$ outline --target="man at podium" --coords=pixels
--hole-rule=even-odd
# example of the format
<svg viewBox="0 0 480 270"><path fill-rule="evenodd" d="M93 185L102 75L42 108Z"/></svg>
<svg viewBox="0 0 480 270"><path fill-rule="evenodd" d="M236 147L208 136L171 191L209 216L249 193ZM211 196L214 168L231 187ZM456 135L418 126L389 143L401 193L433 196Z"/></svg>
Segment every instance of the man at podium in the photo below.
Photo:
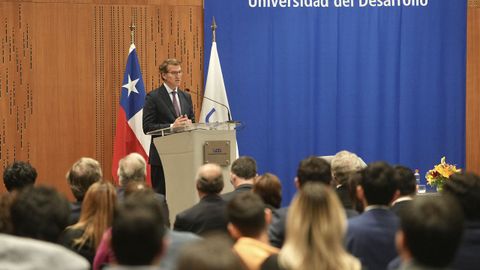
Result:
<svg viewBox="0 0 480 270"><path fill-rule="evenodd" d="M163 82L160 87L150 92L146 96L143 112L143 129L144 133L169 127L173 128L191 124L195 119L192 101L190 94L179 89L182 77L181 61L175 59L167 59L160 64L159 68ZM153 189L158 193L166 195L165 184L165 179L161 160L153 143L154 135L152 139L149 154L149 162L151 165L151 181Z"/></svg>

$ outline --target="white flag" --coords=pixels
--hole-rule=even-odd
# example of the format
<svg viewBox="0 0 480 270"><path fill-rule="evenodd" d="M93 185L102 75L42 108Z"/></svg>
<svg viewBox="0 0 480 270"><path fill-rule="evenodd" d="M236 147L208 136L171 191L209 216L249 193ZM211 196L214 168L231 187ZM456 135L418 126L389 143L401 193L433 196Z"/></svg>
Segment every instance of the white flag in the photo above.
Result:
<svg viewBox="0 0 480 270"><path fill-rule="evenodd" d="M205 90L199 122L204 123L222 122L229 121L228 115L230 110L225 87L219 58L215 41L212 45L209 64Z"/></svg>

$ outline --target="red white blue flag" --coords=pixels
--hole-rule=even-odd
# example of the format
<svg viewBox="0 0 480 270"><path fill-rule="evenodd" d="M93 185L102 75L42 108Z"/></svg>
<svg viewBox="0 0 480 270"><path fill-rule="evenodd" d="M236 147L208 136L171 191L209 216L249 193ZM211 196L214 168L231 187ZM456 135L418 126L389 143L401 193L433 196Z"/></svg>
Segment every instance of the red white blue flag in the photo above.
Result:
<svg viewBox="0 0 480 270"><path fill-rule="evenodd" d="M117 116L116 131L114 145L114 150L112 162L112 175L118 184L118 178L117 173L119 160L132 152L140 153L147 161L150 145L151 136L145 135L142 128L142 119L146 93L143 80L137 55L135 45L131 44L128 57L123 81L121 90L120 105L118 109ZM147 163L147 179L150 180L150 168Z"/></svg>

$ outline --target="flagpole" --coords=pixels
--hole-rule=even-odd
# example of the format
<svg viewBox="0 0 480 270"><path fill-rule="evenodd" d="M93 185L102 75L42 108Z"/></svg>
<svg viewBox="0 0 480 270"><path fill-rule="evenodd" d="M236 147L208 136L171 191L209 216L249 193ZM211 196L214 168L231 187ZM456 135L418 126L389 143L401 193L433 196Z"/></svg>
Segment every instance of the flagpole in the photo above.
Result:
<svg viewBox="0 0 480 270"><path fill-rule="evenodd" d="M211 24L212 36L213 42L216 42L216 32L217 24L216 24L214 16L213 15L212 26Z"/></svg>
<svg viewBox="0 0 480 270"><path fill-rule="evenodd" d="M131 38L131 44L134 44L134 32L136 28L135 24L132 22L130 26L129 26L131 33L130 32Z"/></svg>

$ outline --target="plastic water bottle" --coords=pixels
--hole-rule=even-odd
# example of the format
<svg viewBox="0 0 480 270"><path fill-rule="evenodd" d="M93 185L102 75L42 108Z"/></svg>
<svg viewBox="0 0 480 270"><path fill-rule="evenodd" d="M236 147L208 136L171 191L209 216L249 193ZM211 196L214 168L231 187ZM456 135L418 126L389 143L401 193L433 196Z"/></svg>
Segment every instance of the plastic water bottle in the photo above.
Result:
<svg viewBox="0 0 480 270"><path fill-rule="evenodd" d="M415 169L415 173L414 174L416 182L417 188L420 184L420 177L419 170L417 169Z"/></svg>
<svg viewBox="0 0 480 270"><path fill-rule="evenodd" d="M414 174L416 182L417 188L417 193L421 194L426 193L426 185L420 183L420 176L419 171L420 170L416 169Z"/></svg>

